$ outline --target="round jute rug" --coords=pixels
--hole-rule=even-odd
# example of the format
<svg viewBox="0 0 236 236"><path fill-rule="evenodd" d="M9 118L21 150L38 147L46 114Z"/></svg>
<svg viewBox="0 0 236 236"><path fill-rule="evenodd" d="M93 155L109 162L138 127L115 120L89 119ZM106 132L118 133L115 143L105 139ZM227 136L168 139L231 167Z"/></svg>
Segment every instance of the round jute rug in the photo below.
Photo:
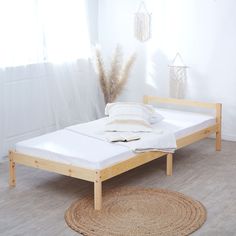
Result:
<svg viewBox="0 0 236 236"><path fill-rule="evenodd" d="M203 205L199 202L183 194L167 190L159 189L131 188L121 188L114 190L105 192L103 198L103 207L101 211L95 211L93 207L93 197L91 196L77 201L71 205L65 214L65 219L68 225L74 230L84 235L89 236L148 236L152 235L169 236L188 235L197 230L206 221L206 211Z"/></svg>

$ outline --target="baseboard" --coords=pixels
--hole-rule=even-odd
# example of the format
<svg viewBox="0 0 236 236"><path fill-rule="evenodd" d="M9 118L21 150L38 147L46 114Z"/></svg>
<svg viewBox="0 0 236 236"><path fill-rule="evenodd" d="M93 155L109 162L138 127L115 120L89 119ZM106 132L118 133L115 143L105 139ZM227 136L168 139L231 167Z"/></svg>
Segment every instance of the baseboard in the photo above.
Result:
<svg viewBox="0 0 236 236"><path fill-rule="evenodd" d="M226 134L223 133L222 135L222 139L224 140L231 141L236 141L236 135Z"/></svg>
<svg viewBox="0 0 236 236"><path fill-rule="evenodd" d="M4 157L0 157L0 163L6 162L8 160L7 157L8 156L2 156Z"/></svg>
<svg viewBox="0 0 236 236"><path fill-rule="evenodd" d="M222 136L222 140L229 141L236 141L236 135L224 133L223 131ZM214 133L209 136L211 138L215 138L215 134Z"/></svg>

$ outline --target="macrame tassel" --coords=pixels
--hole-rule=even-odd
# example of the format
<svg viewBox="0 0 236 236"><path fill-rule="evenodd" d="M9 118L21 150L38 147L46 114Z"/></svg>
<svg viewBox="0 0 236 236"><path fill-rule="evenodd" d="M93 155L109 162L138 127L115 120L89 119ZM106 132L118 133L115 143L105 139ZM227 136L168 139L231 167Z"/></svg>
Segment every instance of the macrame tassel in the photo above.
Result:
<svg viewBox="0 0 236 236"><path fill-rule="evenodd" d="M135 36L139 41L143 42L148 40L151 36L151 14L149 13L148 12L144 3L145 2L141 2L141 3L138 10L135 14L134 25L134 32Z"/></svg>
<svg viewBox="0 0 236 236"><path fill-rule="evenodd" d="M172 63L173 64L169 66L170 86L170 97L177 98L185 98L187 79L187 69L188 67L184 65L181 55L178 53L177 53Z"/></svg>

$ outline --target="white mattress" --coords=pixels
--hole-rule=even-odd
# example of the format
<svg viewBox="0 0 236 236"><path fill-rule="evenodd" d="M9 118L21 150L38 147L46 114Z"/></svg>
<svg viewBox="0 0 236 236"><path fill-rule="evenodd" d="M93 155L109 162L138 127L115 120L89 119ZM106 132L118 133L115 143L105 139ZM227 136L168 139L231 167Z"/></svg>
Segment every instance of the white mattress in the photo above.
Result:
<svg viewBox="0 0 236 236"><path fill-rule="evenodd" d="M24 154L38 157L45 159L67 164L78 166L91 169L102 169L116 163L130 158L135 155L133 152L126 147L104 141L91 137L76 133L69 127L69 128L50 133L17 143L15 146L16 151ZM161 130L167 128L174 132L177 139L195 132L207 127L215 124L215 118L211 116L203 114L165 109L156 109L165 119L158 124ZM84 128L87 125L91 125L91 122L85 124L81 124ZM97 123L98 127L101 120L91 121Z"/></svg>

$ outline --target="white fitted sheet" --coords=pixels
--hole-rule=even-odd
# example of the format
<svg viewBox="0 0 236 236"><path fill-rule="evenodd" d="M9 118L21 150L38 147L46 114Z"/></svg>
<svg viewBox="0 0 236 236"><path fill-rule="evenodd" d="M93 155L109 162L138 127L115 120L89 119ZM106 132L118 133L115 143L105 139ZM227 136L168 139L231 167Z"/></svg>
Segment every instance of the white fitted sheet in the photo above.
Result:
<svg viewBox="0 0 236 236"><path fill-rule="evenodd" d="M17 143L15 146L16 151L24 154L71 165L92 169L102 169L118 162L126 160L135 155L132 151L127 148L127 147L111 143L77 133L73 131L73 127L77 126L72 126L65 129L50 133ZM177 139L195 132L215 124L215 118L211 116L203 114L166 109L156 109L165 119L156 125L163 129L173 130ZM106 118L96 120L91 122L95 123L99 128ZM89 121L88 123L80 124L84 127L92 125Z"/></svg>

